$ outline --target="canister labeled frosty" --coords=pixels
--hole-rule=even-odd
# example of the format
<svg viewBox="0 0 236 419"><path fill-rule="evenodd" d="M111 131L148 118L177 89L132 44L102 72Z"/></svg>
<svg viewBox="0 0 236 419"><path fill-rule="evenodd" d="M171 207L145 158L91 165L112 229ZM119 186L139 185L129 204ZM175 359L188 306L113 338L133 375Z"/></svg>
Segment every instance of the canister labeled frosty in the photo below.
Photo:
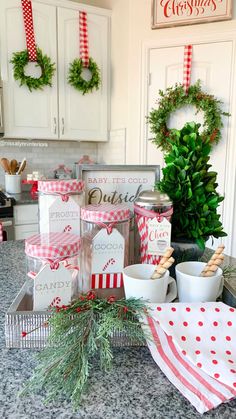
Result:
<svg viewBox="0 0 236 419"><path fill-rule="evenodd" d="M134 204L135 219L140 237L140 255L141 263L145 263L158 264L161 256L165 253L166 248L170 246L171 238L171 219L173 212L173 203L166 194L160 193L159 191L147 190L143 190L139 195Z"/></svg>
<svg viewBox="0 0 236 419"><path fill-rule="evenodd" d="M84 195L83 191L84 187L84 183L82 180L74 179L68 180L43 180L38 182L39 200L39 219L40 233L47 233L56 232L61 233L66 232L80 235L80 208L84 203Z"/></svg>

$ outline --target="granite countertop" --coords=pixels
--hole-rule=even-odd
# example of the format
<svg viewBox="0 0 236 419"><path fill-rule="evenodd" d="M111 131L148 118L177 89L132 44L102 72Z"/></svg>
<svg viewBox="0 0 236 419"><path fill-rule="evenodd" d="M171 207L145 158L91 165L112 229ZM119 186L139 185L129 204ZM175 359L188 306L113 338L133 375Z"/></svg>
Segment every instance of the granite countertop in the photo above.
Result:
<svg viewBox="0 0 236 419"><path fill-rule="evenodd" d="M68 419L76 418L101 419L189 419L202 417L168 380L154 362L147 348L115 348L114 353L113 370L106 374L101 373L96 360L92 365L87 394L83 396L81 408L78 413L73 413L70 404L65 401L58 402L45 407L43 403L43 397L39 395L21 399L16 396L24 383L32 374L33 369L36 364L35 357L37 351L24 349L6 349L4 338L4 314L25 281L25 259L23 241L9 242L0 244L0 265L1 327L0 331L1 337L0 344L1 348L0 367L1 372L0 389L0 417L6 419L49 419L53 418ZM204 415L205 418L232 419L236 417L236 400L233 400Z"/></svg>
<svg viewBox="0 0 236 419"><path fill-rule="evenodd" d="M7 196L14 198L16 202L16 205L35 204L38 204L38 196L37 194L34 196L31 195L30 191L22 191L21 193L17 194L9 194L5 192Z"/></svg>

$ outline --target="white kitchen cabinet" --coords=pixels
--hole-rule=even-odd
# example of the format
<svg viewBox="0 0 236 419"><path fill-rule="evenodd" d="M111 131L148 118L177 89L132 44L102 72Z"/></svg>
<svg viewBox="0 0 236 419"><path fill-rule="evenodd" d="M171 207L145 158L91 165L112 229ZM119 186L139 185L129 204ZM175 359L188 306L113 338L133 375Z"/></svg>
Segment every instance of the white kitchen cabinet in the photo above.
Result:
<svg viewBox="0 0 236 419"><path fill-rule="evenodd" d="M12 138L47 138L54 139L58 138L58 130L57 123L58 119L57 100L57 76L53 76L53 82L52 87L46 87L41 91L34 91L30 92L26 86L19 87L19 82L14 79L12 65L10 62L13 52L20 51L26 49L26 45L23 20L20 0L1 0L0 6L1 49L1 72L3 83L4 115L5 129L5 136ZM33 1L34 24L37 43L44 53L51 57L52 62L56 62L57 58L56 35L56 7L47 5ZM30 74L34 73L34 64L30 64Z"/></svg>
<svg viewBox="0 0 236 419"><path fill-rule="evenodd" d="M97 63L101 71L102 84L100 88L84 95L67 83L67 78L69 65L73 60L79 56L79 49L78 10L74 10L65 8L58 8L58 44L60 48L58 56L58 71L59 77L58 81L59 89L60 138L67 139L73 139L95 140L99 141L103 140L107 140L108 114L108 68L107 64L108 60L107 56L108 46L108 21L107 16L102 16L90 13L88 15L89 54Z"/></svg>
<svg viewBox="0 0 236 419"><path fill-rule="evenodd" d="M18 205L14 206L14 224L15 240L21 240L25 239L30 236L38 233L39 231L38 214L38 205L36 204L26 204L24 205Z"/></svg>
<svg viewBox="0 0 236 419"><path fill-rule="evenodd" d="M22 50L26 48L24 27L20 0L1 0L0 4L1 48L1 73L3 81L4 96L5 138L61 139L66 140L93 141L106 141L109 125L109 26L110 12L104 9L100 9L82 4L58 0L32 0L36 44L42 49L43 53L48 55L56 65L56 72L53 78L52 87L46 87L41 91L30 91L24 86L20 87L18 81L14 80L12 66L10 62L13 52ZM74 59L79 57L79 10L88 11L88 25L90 56L96 61L101 71L102 84L98 91L94 91L85 95L70 86L67 81L69 65ZM30 64L30 74L38 75L36 71L33 64Z"/></svg>

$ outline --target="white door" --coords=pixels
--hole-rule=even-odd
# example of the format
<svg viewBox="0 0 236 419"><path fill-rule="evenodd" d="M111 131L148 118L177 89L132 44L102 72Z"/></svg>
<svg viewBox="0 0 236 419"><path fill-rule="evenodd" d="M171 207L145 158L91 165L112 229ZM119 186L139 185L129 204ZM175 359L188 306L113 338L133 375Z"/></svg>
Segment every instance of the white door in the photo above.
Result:
<svg viewBox="0 0 236 419"><path fill-rule="evenodd" d="M24 26L20 0L1 0L0 4L1 58L1 71L3 82L5 125L5 137L32 138L42 138L53 139L58 137L57 126L58 121L57 106L57 81L56 72L53 78L52 87L46 87L41 91L34 91L30 92L28 88L24 86L20 87L19 82L14 79L12 65L10 62L13 52L20 51L26 49ZM48 55L57 66L56 29L56 7L32 1L35 36L36 42L44 54ZM40 74L33 64L30 64L30 74L35 75Z"/></svg>
<svg viewBox="0 0 236 419"><path fill-rule="evenodd" d="M75 58L79 58L79 11L58 7L58 48L59 94L60 138L70 140L107 141L108 123L108 25L108 18L104 16L88 13L88 24L89 54L97 63L101 71L102 84L100 88L84 95L79 91L69 85L67 81L69 65Z"/></svg>
<svg viewBox="0 0 236 419"><path fill-rule="evenodd" d="M228 112L231 93L232 50L234 46L230 40L225 42L220 42L197 44L193 44L193 55L191 83L195 83L200 78L203 90L212 94L223 102L222 109ZM164 90L168 87L183 82L183 60L184 46L175 46L177 47L155 48L150 50L149 60L150 84L148 91L147 110L148 115L150 110L157 107L158 93L159 89ZM214 149L211 156L212 169L218 172L217 182L219 185L218 192L223 195L225 194L227 153L230 139L228 133L228 127L229 121L227 117L223 117L224 126L220 143ZM194 107L186 107L177 111L173 114L168 122L169 128L181 128L185 122L193 120L201 123L203 120L203 115L199 113L196 116ZM163 153L149 140L152 136L147 127L146 136L146 156L148 164L159 164L163 165ZM230 204L230 200L227 195L225 200L219 211L222 215L222 220L224 227L228 224L227 216L224 212L224 207ZM218 242L215 239L214 248ZM207 245L211 245L210 241Z"/></svg>

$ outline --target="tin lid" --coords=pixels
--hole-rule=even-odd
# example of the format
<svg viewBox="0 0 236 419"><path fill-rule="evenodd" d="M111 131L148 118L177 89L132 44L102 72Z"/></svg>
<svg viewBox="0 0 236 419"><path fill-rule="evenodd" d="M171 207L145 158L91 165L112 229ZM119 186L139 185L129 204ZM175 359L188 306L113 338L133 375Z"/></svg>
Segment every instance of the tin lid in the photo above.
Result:
<svg viewBox="0 0 236 419"><path fill-rule="evenodd" d="M46 259L61 259L70 257L75 255L79 252L81 245L81 240L77 235L68 233L45 233L41 234L37 234L30 237L25 240L25 253L29 256L37 258Z"/></svg>
<svg viewBox="0 0 236 419"><path fill-rule="evenodd" d="M85 221L94 222L116 222L128 220L130 217L130 211L127 205L122 204L114 205L116 204L103 203L105 204L89 205L81 208L81 219Z"/></svg>
<svg viewBox="0 0 236 419"><path fill-rule="evenodd" d="M76 193L80 193L82 192L84 188L84 184L83 180L77 179L62 180L58 180L52 179L54 180L42 180L38 181L38 191L48 194L52 193L61 194Z"/></svg>
<svg viewBox="0 0 236 419"><path fill-rule="evenodd" d="M139 206L143 207L148 206L155 206L159 207L170 206L173 204L168 195L159 191L155 190L145 190L141 192L140 192L139 196L136 199L134 203Z"/></svg>

